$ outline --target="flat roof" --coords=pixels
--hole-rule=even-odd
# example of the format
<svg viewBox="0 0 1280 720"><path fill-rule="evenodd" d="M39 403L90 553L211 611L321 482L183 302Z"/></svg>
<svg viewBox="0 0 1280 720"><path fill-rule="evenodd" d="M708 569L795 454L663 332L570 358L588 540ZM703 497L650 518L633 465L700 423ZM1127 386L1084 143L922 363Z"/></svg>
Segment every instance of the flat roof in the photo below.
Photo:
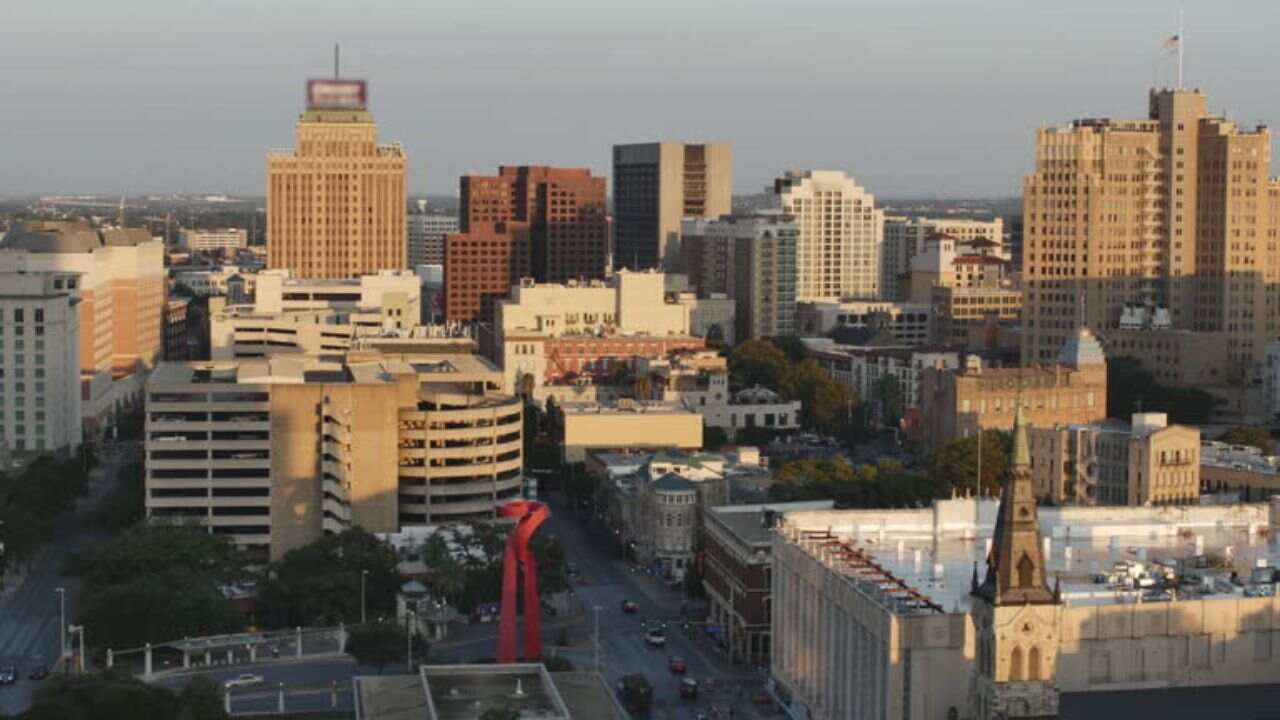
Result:
<svg viewBox="0 0 1280 720"><path fill-rule="evenodd" d="M972 608L971 580L976 562L981 581L999 502L993 498L936 501L934 507L911 510L847 510L786 512L778 532L816 557L828 556L827 564L898 615L925 612L967 612ZM1269 522L1266 504L1253 504L1144 507L1043 507L1038 510L1042 540L1047 539L1046 578L1061 580L1065 605L1137 603L1142 591L1113 589L1106 583L1094 583L1093 576L1112 572L1116 564L1173 563L1203 555L1227 559L1227 567L1206 574L1227 576L1233 567L1244 578L1261 561L1272 567L1280 565L1280 541L1258 533ZM1219 585L1205 597L1241 597L1245 588ZM836 559L837 553L849 557L848 561ZM906 598L914 592L915 602Z"/></svg>
<svg viewBox="0 0 1280 720"><path fill-rule="evenodd" d="M559 405L560 409L567 415L599 414L608 415L618 415L622 414L635 415L696 415L696 412L680 405L670 404L650 404L621 408L614 405L603 405L596 403L567 402Z"/></svg>
<svg viewBox="0 0 1280 720"><path fill-rule="evenodd" d="M425 716L428 720L473 720L489 708L510 708L518 711L523 716L537 717L543 720L570 720L571 716L544 666L538 662L488 665L422 665L420 675L426 694L428 707Z"/></svg>
<svg viewBox="0 0 1280 720"><path fill-rule="evenodd" d="M745 505L734 505L711 507L707 517L711 518L732 534L738 541L750 546L766 546L771 544L774 533L772 525L765 522L766 511L774 512L779 519L784 513L808 510L829 510L834 508L834 500L819 500L817 501L801 501L786 503L768 503Z"/></svg>

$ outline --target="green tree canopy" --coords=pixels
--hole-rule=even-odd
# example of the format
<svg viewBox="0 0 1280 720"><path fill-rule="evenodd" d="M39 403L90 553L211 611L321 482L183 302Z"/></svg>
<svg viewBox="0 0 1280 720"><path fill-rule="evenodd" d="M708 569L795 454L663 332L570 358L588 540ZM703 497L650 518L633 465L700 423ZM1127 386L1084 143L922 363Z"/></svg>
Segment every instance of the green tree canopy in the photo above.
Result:
<svg viewBox="0 0 1280 720"><path fill-rule="evenodd" d="M1255 426L1243 426L1230 429L1218 437L1218 441L1235 445L1251 446L1257 448L1265 455L1275 455L1275 442L1267 428Z"/></svg>
<svg viewBox="0 0 1280 720"><path fill-rule="evenodd" d="M1150 372L1144 369L1138 359L1128 356L1108 358L1107 367L1108 396L1107 401L1107 413L1109 417L1128 419L1134 412L1166 412L1171 422L1198 425L1209 422L1213 413L1215 402L1212 396L1201 388L1168 386L1158 383Z"/></svg>
<svg viewBox="0 0 1280 720"><path fill-rule="evenodd" d="M150 720L226 720L218 690L210 681L197 677L180 693L149 685L120 670L114 670L80 676L56 675L51 677L36 691L31 708L21 716L25 720L135 720L139 718Z"/></svg>
<svg viewBox="0 0 1280 720"><path fill-rule="evenodd" d="M733 382L740 386L760 385L771 389L780 389L789 374L791 364L785 353L767 339L751 339L738 344L733 350L730 356L730 366Z"/></svg>
<svg viewBox="0 0 1280 720"><path fill-rule="evenodd" d="M881 377L876 385L876 399L879 405L881 420L885 426L897 427L903 416L905 403L903 390L901 384L896 376L892 374L886 374Z"/></svg>
<svg viewBox="0 0 1280 720"><path fill-rule="evenodd" d="M364 591L368 618L391 616L394 611L396 594L403 580L397 570L398 559L394 550L363 528L354 527L339 534L326 536L306 546L291 551L270 567L267 581L261 586L259 600L266 609L269 624L316 626L359 621L361 614L361 584L364 571Z"/></svg>
<svg viewBox="0 0 1280 720"><path fill-rule="evenodd" d="M784 396L802 402L802 414L805 426L830 435L842 435L851 425L853 409L859 402L852 388L835 380L812 359L806 359L791 368L782 386Z"/></svg>
<svg viewBox="0 0 1280 720"><path fill-rule="evenodd" d="M953 491L960 494L973 491L978 473L978 437L974 436L955 441L940 448L930 457L929 474L938 481L943 492L948 495ZM986 494L998 494L1009 468L1012 435L994 430L986 430L981 433L982 439L981 472L981 487Z"/></svg>
<svg viewBox="0 0 1280 720"><path fill-rule="evenodd" d="M832 500L840 507L884 508L922 506L943 495L943 488L933 477L905 470L898 463L886 460L876 464L855 466L843 457L828 459L804 459L787 463L777 470L769 494L771 500L779 502L828 499Z"/></svg>
<svg viewBox="0 0 1280 720"><path fill-rule="evenodd" d="M404 660L409 649L407 629L394 621L386 620L357 625L350 630L344 651L355 659L359 665L375 667L380 675L388 664ZM419 635L415 635L413 652L415 660L425 657L425 642Z"/></svg>

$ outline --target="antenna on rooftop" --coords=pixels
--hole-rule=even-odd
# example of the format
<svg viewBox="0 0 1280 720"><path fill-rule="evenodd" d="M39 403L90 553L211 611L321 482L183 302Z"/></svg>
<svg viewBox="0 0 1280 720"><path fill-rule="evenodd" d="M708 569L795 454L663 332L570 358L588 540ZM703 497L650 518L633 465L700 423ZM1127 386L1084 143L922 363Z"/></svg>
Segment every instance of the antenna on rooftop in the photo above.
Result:
<svg viewBox="0 0 1280 720"><path fill-rule="evenodd" d="M340 78L340 48L338 43L334 43L334 78L335 80Z"/></svg>

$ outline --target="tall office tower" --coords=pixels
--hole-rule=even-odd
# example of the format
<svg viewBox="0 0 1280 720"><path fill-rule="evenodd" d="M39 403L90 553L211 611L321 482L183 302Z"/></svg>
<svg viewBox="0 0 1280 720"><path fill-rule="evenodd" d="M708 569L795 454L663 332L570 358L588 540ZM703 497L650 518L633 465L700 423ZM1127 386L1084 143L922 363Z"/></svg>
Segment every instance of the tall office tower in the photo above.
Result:
<svg viewBox="0 0 1280 720"><path fill-rule="evenodd" d="M529 229L520 223L477 221L469 223L466 231L448 235L446 241L444 306L446 322L491 322L494 317L494 304L509 296L513 287L529 274Z"/></svg>
<svg viewBox="0 0 1280 720"><path fill-rule="evenodd" d="M735 301L735 341L764 337L794 335L796 330L796 244L798 232L793 218L777 211L726 215L716 219L687 219L682 228L682 248L691 283L695 284L700 294L724 293Z"/></svg>
<svg viewBox="0 0 1280 720"><path fill-rule="evenodd" d="M296 126L297 148L267 153L267 268L288 268L299 278L348 278L406 267L406 157L401 145L377 145L376 125L366 107L366 87L363 80L309 80L306 109Z"/></svg>
<svg viewBox="0 0 1280 720"><path fill-rule="evenodd" d="M408 264L411 269L423 265L443 265L444 261L446 235L459 231L459 217L452 215L429 212L421 200L417 212L410 213L407 217L408 249Z"/></svg>
<svg viewBox="0 0 1280 720"><path fill-rule="evenodd" d="M536 279L541 282L563 282L571 280L604 278L608 268L609 236L605 204L606 179L592 176L588 169L538 166L501 166L497 176L468 175L461 178L460 224L463 232L467 232L472 222L505 223L513 231L519 226L527 227L530 257L528 263Z"/></svg>
<svg viewBox="0 0 1280 720"><path fill-rule="evenodd" d="M1208 114L1206 96L1196 90L1166 89L1150 92L1148 119L1081 119L1062 127L1037 131L1035 172L1024 180L1024 227L1022 261L1025 298L1022 356L1024 364L1049 361L1065 340L1082 324L1106 339L1108 331L1120 326L1121 311L1169 312L1174 328L1227 334L1229 366L1222 375L1248 379L1264 361L1264 343L1277 334L1277 308L1280 304L1280 180L1269 178L1272 139L1265 125L1249 131L1226 119Z"/></svg>
<svg viewBox="0 0 1280 720"><path fill-rule="evenodd" d="M799 231L796 255L797 279L796 298L802 300L879 299L884 225L883 211L875 208L874 197L842 171L789 172L775 181L773 190L784 212L794 217Z"/></svg>
<svg viewBox="0 0 1280 720"><path fill-rule="evenodd" d="M614 213L614 267L634 270L659 267L668 270L679 270L681 222L685 217L715 217L732 212L732 150L728 144L645 143L617 145L613 148Z"/></svg>

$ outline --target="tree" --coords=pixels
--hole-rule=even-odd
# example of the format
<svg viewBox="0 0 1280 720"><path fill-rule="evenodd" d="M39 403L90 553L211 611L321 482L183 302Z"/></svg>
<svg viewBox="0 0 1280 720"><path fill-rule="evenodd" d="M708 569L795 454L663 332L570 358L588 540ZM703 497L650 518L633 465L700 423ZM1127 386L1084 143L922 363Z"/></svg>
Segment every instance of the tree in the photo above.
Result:
<svg viewBox="0 0 1280 720"><path fill-rule="evenodd" d="M703 436L703 448L712 451L718 450L729 443L728 435L724 428L713 426L707 426L704 421Z"/></svg>
<svg viewBox="0 0 1280 720"><path fill-rule="evenodd" d="M381 675L386 665L405 657L407 642L406 631L395 621L379 621L355 626L350 629L344 651L353 657L359 665L375 667Z"/></svg>
<svg viewBox="0 0 1280 720"><path fill-rule="evenodd" d="M1135 412L1163 412L1168 414L1170 421L1184 424L1201 425L1209 422L1213 414L1215 402L1213 397L1201 388L1165 386L1158 383L1150 372L1145 369L1137 358L1124 356L1107 359L1107 413L1109 417L1128 418Z"/></svg>
<svg viewBox="0 0 1280 720"><path fill-rule="evenodd" d="M526 401L532 398L536 383L536 379L532 373L525 373L520 376L520 387L521 393L526 399Z"/></svg>
<svg viewBox="0 0 1280 720"><path fill-rule="evenodd" d="M789 374L790 366L788 358L778 347L768 340L762 339L752 339L738 344L733 350L730 356L731 378L737 386L750 386L757 385L774 389L780 388Z"/></svg>
<svg viewBox="0 0 1280 720"><path fill-rule="evenodd" d="M978 470L978 442L977 435L952 442L935 451L929 462L930 474L941 483L941 487L947 492L964 493L974 491ZM1009 468L1012 435L995 430L984 430L981 434L982 440L981 473L981 488L985 494L998 494Z"/></svg>
<svg viewBox="0 0 1280 720"><path fill-rule="evenodd" d="M240 612L223 593L223 588L247 579L246 559L233 545L197 526L139 525L129 529L70 567L79 570L84 582L77 613L78 622L94 629L99 646L120 648L135 647L147 642L161 642L188 635L200 635L237 631L245 625Z"/></svg>
<svg viewBox="0 0 1280 720"><path fill-rule="evenodd" d="M858 400L852 388L835 380L812 359L806 359L794 367L784 380L783 393L787 398L801 401L803 424L807 427L829 435L841 435L849 429L854 408Z"/></svg>
<svg viewBox="0 0 1280 720"><path fill-rule="evenodd" d="M1267 428L1255 426L1243 426L1230 429L1218 437L1218 441L1235 445L1243 445L1257 448L1266 456L1275 455L1275 442Z"/></svg>
<svg viewBox="0 0 1280 720"><path fill-rule="evenodd" d="M705 337L705 343L707 348L719 351L724 351L727 347L724 336L724 330L718 322L708 327Z"/></svg>
<svg viewBox="0 0 1280 720"><path fill-rule="evenodd" d="M394 550L363 528L354 527L339 534L326 536L308 545L291 551L280 561L270 567L267 579L260 588L259 602L266 610L269 624L289 626L318 626L357 621L362 615L362 575L364 575L364 599L369 617L388 616L394 612L395 597L402 581L397 569L398 559Z"/></svg>
<svg viewBox="0 0 1280 720"><path fill-rule="evenodd" d="M897 377L891 374L886 374L877 382L876 389L877 400L879 404L881 421L885 426L897 427L902 417L904 410L904 400L902 387Z"/></svg>
<svg viewBox="0 0 1280 720"><path fill-rule="evenodd" d="M935 479L925 474L909 472L893 461L882 461L874 465L855 466L842 456L832 459L804 459L785 464L778 469L769 492L770 500L779 502L827 499L833 500L838 507L883 508L911 506L920 507L943 495L942 487Z"/></svg>
<svg viewBox="0 0 1280 720"><path fill-rule="evenodd" d="M180 693L149 685L120 670L109 670L104 672L81 675L55 675L46 680L35 693L32 707L21 716L28 720L132 720L137 717L152 720L227 720L216 686L207 680L196 678Z"/></svg>
<svg viewBox="0 0 1280 720"><path fill-rule="evenodd" d="M487 709L479 716L479 720L519 720L521 714L518 710L505 706L499 707L491 707Z"/></svg>

